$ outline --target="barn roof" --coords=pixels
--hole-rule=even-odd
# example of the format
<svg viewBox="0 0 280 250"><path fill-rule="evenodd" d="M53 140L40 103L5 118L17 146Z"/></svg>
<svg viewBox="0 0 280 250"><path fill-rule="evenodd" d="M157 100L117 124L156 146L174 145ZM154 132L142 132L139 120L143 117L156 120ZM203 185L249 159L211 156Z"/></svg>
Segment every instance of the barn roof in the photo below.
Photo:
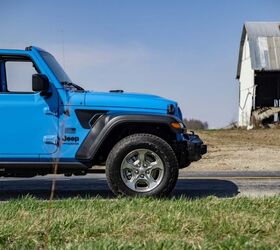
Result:
<svg viewBox="0 0 280 250"><path fill-rule="evenodd" d="M280 70L280 22L246 22L243 27L240 45L238 64L237 73L237 78L241 77L240 76L243 48L245 41L247 35L249 43L251 59L251 65L252 69L257 70L263 70L267 71Z"/></svg>

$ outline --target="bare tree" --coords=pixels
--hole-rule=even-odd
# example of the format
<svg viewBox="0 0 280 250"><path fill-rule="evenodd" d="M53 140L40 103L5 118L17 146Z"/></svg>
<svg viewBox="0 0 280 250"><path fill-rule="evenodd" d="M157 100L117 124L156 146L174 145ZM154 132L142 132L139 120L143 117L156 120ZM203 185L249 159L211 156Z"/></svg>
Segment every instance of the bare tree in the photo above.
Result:
<svg viewBox="0 0 280 250"><path fill-rule="evenodd" d="M204 130L208 129L209 125L208 127L208 122L203 122L199 120L195 119L184 119L184 121L188 129L203 130Z"/></svg>

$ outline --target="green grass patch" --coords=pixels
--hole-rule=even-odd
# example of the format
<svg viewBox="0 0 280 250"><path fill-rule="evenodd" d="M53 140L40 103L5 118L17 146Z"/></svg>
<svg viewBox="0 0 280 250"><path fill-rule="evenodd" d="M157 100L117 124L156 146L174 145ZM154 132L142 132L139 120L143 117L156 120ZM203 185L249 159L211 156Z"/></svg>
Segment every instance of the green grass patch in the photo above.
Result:
<svg viewBox="0 0 280 250"><path fill-rule="evenodd" d="M83 200L79 198L55 201L52 205L52 214L49 234L49 249L56 249L196 249L278 249L280 240L280 196L267 198L240 198L220 199L213 197L203 199L189 200L184 198L167 200L149 199L129 199L125 198L115 199L108 199L96 198ZM46 232L48 202L26 197L26 198L0 203L0 249L43 249Z"/></svg>

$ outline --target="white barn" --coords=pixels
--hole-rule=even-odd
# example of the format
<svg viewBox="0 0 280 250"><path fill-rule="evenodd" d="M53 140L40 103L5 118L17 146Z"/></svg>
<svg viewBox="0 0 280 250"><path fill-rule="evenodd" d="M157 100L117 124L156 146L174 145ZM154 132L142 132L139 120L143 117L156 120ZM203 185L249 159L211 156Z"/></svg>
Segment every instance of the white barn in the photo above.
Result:
<svg viewBox="0 0 280 250"><path fill-rule="evenodd" d="M240 45L237 74L237 78L239 81L239 114L238 125L249 127L253 125L253 117L259 116L258 119L261 117L262 122L269 123L279 121L278 111L280 112L279 108L273 108L276 107L280 107L280 22L246 22L243 28Z"/></svg>

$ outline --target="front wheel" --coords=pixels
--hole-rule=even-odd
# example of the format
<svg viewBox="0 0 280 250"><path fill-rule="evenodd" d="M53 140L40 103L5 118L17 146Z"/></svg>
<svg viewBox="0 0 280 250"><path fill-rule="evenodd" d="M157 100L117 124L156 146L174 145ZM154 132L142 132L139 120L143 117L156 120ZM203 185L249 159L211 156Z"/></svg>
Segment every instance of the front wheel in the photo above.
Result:
<svg viewBox="0 0 280 250"><path fill-rule="evenodd" d="M106 164L106 173L108 184L113 193L117 195L138 196L166 196L171 193L178 179L178 162L173 150L167 142L156 136L149 134L134 134L123 139L114 146L109 155Z"/></svg>

